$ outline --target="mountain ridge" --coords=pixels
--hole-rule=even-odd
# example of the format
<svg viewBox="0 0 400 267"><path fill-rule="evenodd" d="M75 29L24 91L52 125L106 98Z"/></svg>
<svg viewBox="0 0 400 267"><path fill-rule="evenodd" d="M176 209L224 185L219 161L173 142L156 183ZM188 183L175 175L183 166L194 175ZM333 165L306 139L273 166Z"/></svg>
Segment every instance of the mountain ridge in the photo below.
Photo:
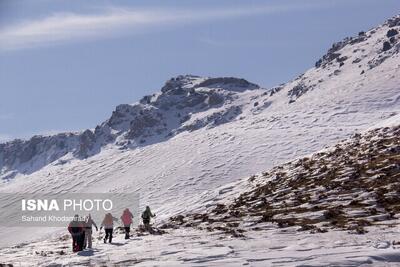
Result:
<svg viewBox="0 0 400 267"><path fill-rule="evenodd" d="M292 81L269 89L265 89L244 79L231 77L220 77L214 78L191 75L180 75L167 80L159 92L145 96L134 104L122 104L117 106L110 118L97 126L93 130L89 129L78 132L67 132L49 136L37 135L27 140L18 139L0 144L0 177L7 181L20 173L29 174L71 153L74 158L84 159L99 153L106 145L115 144L121 149L127 149L144 146L165 140L185 131L193 131L205 127L213 127L229 122L240 117L243 107L239 105L230 104L237 99L237 95L247 90L265 90L261 94L272 96L282 90L287 92L287 103L292 104L310 91L323 87L328 87L327 83L336 78L343 80L347 79L342 73L359 72L362 81L367 72L377 67L390 58L398 56L400 49L399 35L400 15L396 15L380 25L365 32L360 32L356 37L348 37L334 44L322 58L316 62L315 67L307 71ZM273 103L267 99L262 105L258 102L253 104L259 111L268 107ZM202 118L195 115L215 108L215 113L209 114ZM226 109L217 109L225 105Z"/></svg>
<svg viewBox="0 0 400 267"><path fill-rule="evenodd" d="M121 150L146 145L146 138L154 137L159 139L153 142L160 142L184 131L192 131L213 124L217 125L228 122L241 113L239 107L215 114L204 121L198 121L192 125L184 125L190 118L192 114L220 107L234 98L236 94L249 90L262 89L258 86L243 79L231 77L207 78L191 75L180 75L168 80L158 93L145 97L133 104L121 104L116 107L109 119L100 124L93 130L87 129L80 132L66 132L47 136L37 135L27 140L18 139L0 144L0 177L6 180L13 178L18 172L29 174L53 162L70 153L76 158L84 159L99 153L104 146L115 143ZM17 171L3 175L7 172L6 168ZM37 155L43 156L34 162Z"/></svg>

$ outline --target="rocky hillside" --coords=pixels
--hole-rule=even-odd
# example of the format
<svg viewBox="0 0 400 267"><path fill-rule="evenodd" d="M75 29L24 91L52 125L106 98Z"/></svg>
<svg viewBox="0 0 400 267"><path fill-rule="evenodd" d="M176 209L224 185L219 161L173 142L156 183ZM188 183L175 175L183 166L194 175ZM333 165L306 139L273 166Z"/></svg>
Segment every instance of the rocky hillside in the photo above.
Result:
<svg viewBox="0 0 400 267"><path fill-rule="evenodd" d="M183 214L172 217L162 228L193 227L210 231L224 232L237 237L245 235L247 231L258 231L272 227L282 228L294 226L300 231L325 232L331 229L341 229L360 234L365 233L364 227L374 225L380 222L398 218L400 211L400 193L398 185L400 181L400 126L376 129L363 134L356 134L349 140L340 143L334 146L306 157L275 167L261 174L253 176L231 188L235 196L232 200L223 199L207 205L210 207L204 212Z"/></svg>
<svg viewBox="0 0 400 267"><path fill-rule="evenodd" d="M357 36L352 37L348 37L341 41L333 44L326 54L315 63L315 68L310 70L296 78L293 82L289 83L285 86L289 99L289 103L293 103L299 98L306 93L327 86L327 84L340 78L345 82L350 82L358 76L364 77L368 76L369 72L391 58L399 56L400 48L400 15L388 20L381 25L367 31L360 31Z"/></svg>

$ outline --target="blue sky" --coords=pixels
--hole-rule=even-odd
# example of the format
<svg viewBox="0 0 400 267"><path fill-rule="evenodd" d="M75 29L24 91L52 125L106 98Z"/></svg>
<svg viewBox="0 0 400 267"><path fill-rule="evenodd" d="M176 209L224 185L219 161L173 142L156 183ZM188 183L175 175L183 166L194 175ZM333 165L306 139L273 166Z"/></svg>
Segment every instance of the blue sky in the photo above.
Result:
<svg viewBox="0 0 400 267"><path fill-rule="evenodd" d="M158 91L168 78L181 74L193 74L205 76L238 76L267 87L286 82L314 65L315 61L336 41L370 28L399 13L400 0L281 0L277 1L225 0L173 0L117 1L95 0L80 1L62 0L0 0L0 141L16 138L26 138L36 134L93 128L109 117L116 105L123 103L133 103L145 95Z"/></svg>

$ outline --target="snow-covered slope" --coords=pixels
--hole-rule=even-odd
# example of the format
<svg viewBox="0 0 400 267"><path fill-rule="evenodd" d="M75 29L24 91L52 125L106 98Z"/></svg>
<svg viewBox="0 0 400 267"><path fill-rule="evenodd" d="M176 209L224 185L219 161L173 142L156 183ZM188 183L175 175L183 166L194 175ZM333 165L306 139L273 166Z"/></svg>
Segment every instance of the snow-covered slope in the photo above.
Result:
<svg viewBox="0 0 400 267"><path fill-rule="evenodd" d="M142 204L151 204L164 219L173 214L192 209L193 196L250 175L295 158L309 154L400 113L400 49L399 34L392 35L400 29L400 18L396 17L378 27L335 45L317 65L293 81L271 89L265 89L241 79L231 78L204 78L193 76L180 76L167 82L160 92L143 98L138 104L118 106L110 118L94 130L48 137L36 137L28 141L15 141L0 145L0 165L2 178L6 178L0 187L0 192L140 192ZM41 235L42 231L2 228L0 232L0 245L4 246L26 240L29 232L33 239Z"/></svg>
<svg viewBox="0 0 400 267"><path fill-rule="evenodd" d="M70 237L65 234L34 243L27 243L11 248L0 249L0 263L12 263L16 266L153 266L291 266L397 266L400 261L398 257L398 231L393 226L399 224L399 203L398 184L400 180L400 121L397 126L375 129L362 134L356 134L350 139L308 156L275 167L257 175L209 191L193 198L190 212L173 216L167 221L159 223L156 235L149 235L137 229L130 241L124 240L122 228L117 229L114 244L101 244L102 234L96 235L95 249L72 254L69 247Z"/></svg>
<svg viewBox="0 0 400 267"><path fill-rule="evenodd" d="M330 148L322 150L307 157L301 158L275 167L262 173L218 189L208 196L208 201L204 197L197 201L204 205L195 207L191 213L173 216L163 228L188 227L194 227L211 231L218 230L235 236L242 235L248 231L254 231L268 223L272 223L282 228L293 226L300 227L299 231L326 232L334 228L364 233L364 227L378 224L382 221L393 220L395 216L399 217L400 201L398 186L400 179L400 122L394 127L388 127L375 129L362 134L355 134L351 139L341 142Z"/></svg>

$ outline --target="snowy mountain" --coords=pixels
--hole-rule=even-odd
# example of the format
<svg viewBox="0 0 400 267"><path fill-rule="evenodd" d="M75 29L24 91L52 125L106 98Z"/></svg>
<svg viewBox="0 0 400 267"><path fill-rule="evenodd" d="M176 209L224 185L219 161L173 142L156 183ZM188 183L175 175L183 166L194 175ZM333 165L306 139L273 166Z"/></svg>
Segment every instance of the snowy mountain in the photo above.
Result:
<svg viewBox="0 0 400 267"><path fill-rule="evenodd" d="M103 147L109 144L115 144L122 149L133 148L163 141L184 131L193 131L205 127L213 127L237 119L244 109L250 109L255 115L273 104L278 109L284 109L285 105L274 94L282 90L287 96L288 103L292 103L308 92L315 90L328 90L333 94L339 90L331 88L349 83L358 90L363 87L363 82L367 81L372 71L386 61L392 61L397 58L400 49L398 29L399 18L395 17L384 24L367 32L360 32L358 36L344 39L343 41L333 44L326 55L316 62L316 67L308 71L293 81L278 87L266 90L243 79L231 78L203 78L189 75L173 78L166 82L160 92L142 98L139 103L119 105L108 120L99 125L93 130L87 130L80 133L64 133L52 136L36 136L27 141L16 140L0 145L0 177L7 180L20 173L25 174L30 174L70 153L76 158L81 159L91 156L100 152ZM261 100L243 105L243 99L248 91L258 91L251 97ZM397 103L398 99L394 97L393 104ZM395 70L399 66L391 65Z"/></svg>
<svg viewBox="0 0 400 267"><path fill-rule="evenodd" d="M193 131L205 127L210 128L233 120L240 115L242 111L240 105L235 105L235 101L247 90L263 90L258 86L243 79L233 78L203 78L195 76L187 75L169 79L159 93L143 97L140 102L131 105L125 104L117 106L111 117L93 130L86 130L80 133L63 133L51 136L35 136L28 141L16 140L0 145L0 177L4 180L9 180L19 173L30 174L70 153L73 158L84 159L99 153L104 146L112 144L121 149L130 149L164 141L184 131ZM61 165L66 161L60 161Z"/></svg>
<svg viewBox="0 0 400 267"><path fill-rule="evenodd" d="M161 220L177 214L187 214L216 203L215 188L222 194L230 188L229 184L289 161L308 155L353 135L364 131L385 120L396 118L400 111L400 15L377 27L336 44L309 70L292 81L270 89L265 89L242 79L232 78L205 78L194 76L179 76L168 81L160 92L145 97L136 104L118 106L109 119L92 130L48 136L37 136L27 141L17 140L0 145L0 174L3 179L0 192L40 193L45 191L54 193L73 192L140 192L142 205L149 204L154 207ZM6 246L31 239L37 239L44 236L44 231L0 228L1 245Z"/></svg>

